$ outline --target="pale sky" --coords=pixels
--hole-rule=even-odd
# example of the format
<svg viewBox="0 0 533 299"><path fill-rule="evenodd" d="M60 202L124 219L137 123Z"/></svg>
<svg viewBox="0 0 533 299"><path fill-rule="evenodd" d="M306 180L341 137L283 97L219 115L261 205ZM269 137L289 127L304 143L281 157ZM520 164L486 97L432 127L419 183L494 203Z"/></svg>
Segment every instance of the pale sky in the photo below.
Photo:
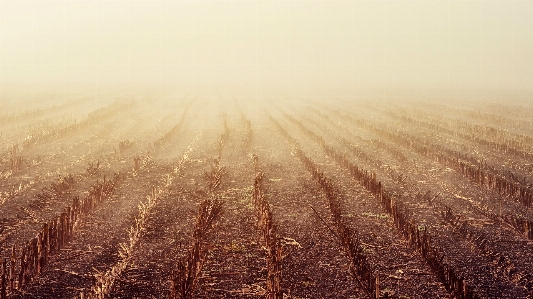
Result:
<svg viewBox="0 0 533 299"><path fill-rule="evenodd" d="M437 0L419 1L293 1L201 1L0 1L0 87L5 88L14 83L24 83L30 86L71 86L82 84L91 88L112 84L194 86L209 84L259 90L266 87L336 89L400 88L415 89L435 88L450 89L533 89L533 1L441 1Z"/></svg>

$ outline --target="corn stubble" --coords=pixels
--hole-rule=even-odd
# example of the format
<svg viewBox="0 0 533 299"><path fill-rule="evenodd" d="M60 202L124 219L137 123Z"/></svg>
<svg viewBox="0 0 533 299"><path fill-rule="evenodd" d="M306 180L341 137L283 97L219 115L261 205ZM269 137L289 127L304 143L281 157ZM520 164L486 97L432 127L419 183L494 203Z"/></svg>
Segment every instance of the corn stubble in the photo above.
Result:
<svg viewBox="0 0 533 299"><path fill-rule="evenodd" d="M193 233L193 239L188 253L186 257L179 260L176 267L171 276L171 291L170 298L183 299L193 298L194 292L198 285L198 282L202 268L207 256L208 250L207 244L209 235L217 221L220 220L224 207L224 202L216 197L215 193L221 185L222 176L226 173L226 167L221 167L218 159L215 159L210 172L206 172L205 176L208 181L208 191L196 193L205 198L200 204Z"/></svg>

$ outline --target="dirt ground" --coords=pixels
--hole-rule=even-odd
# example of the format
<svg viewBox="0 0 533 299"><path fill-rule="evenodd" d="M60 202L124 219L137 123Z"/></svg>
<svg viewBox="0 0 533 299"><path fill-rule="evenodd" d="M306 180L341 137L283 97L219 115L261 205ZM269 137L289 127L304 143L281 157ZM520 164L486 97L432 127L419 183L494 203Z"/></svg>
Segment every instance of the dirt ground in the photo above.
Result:
<svg viewBox="0 0 533 299"><path fill-rule="evenodd" d="M260 101L206 97L173 97L162 95L152 98L105 101L81 97L55 106L44 100L42 110L17 117L0 118L0 252L9 264L14 244L18 261L22 245L34 238L43 225L72 203L73 196L85 197L93 184L119 173L123 179L110 197L75 223L72 237L57 254L51 255L41 273L29 275L22 286L6 290L6 298L169 298L179 262L187 260L197 238L198 208L207 197L223 201L222 213L201 242L200 270L189 298L269 298L268 275L277 275L284 298L533 298L533 242L527 228L513 226L507 219L520 219L533 224L533 211L513 196L479 184L451 166L440 162L389 136L416 136L415 142L439 145L453 153L461 153L501 176L531 191L533 173L515 164L530 165L533 161L529 155L518 156L490 144L508 143L525 152L532 150L533 130L526 125L533 108L512 106L500 110L495 103L481 106L409 102L393 103L378 99L355 102L333 101L327 106L306 100ZM431 234L431 245L442 254L437 264L416 246L379 199L336 158L342 156L350 163L372 174L421 234ZM259 171L265 175L262 186L279 241L285 245L278 272L270 272L268 251L254 201L254 178ZM339 235L339 221L331 207L331 193L340 204L342 225L349 228L360 255L365 257L374 283L369 288ZM328 194L298 153L303 153L331 183L332 192ZM476 133L499 129L506 140L488 136L476 138L464 123L478 125ZM57 193L52 187L70 174L75 182ZM207 172L220 169L220 185L212 188ZM460 294L450 280L465 284ZM450 272L440 273L443 264ZM10 269L5 269L7 285ZM408 119L420 120L418 125Z"/></svg>

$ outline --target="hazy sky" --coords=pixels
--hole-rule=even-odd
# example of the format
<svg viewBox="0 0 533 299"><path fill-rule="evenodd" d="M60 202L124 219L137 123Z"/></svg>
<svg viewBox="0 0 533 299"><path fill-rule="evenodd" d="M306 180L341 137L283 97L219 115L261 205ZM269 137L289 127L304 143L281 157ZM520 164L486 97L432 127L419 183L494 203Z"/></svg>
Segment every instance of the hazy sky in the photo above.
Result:
<svg viewBox="0 0 533 299"><path fill-rule="evenodd" d="M196 86L206 84L247 88L253 92L264 87L341 88L352 90L372 88L474 88L533 89L533 1L441 1L437 0L419 1L256 1L24 1L0 1L0 81L2 89L15 81L37 85L71 86L82 83L92 88L115 84Z"/></svg>

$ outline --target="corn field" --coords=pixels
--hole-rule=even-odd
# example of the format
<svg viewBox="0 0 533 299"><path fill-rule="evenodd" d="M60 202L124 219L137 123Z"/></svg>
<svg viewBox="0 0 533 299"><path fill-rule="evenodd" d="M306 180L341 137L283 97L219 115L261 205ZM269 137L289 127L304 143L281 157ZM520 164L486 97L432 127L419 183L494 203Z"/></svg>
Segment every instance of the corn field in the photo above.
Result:
<svg viewBox="0 0 533 299"><path fill-rule="evenodd" d="M270 299L299 298L533 298L533 129L533 105L487 102L438 103L429 101L376 99L320 102L302 99L258 100L191 95L171 98L166 94L140 99L126 95L113 100L85 97L55 104L51 98L32 110L5 112L0 118L0 298L266 298Z"/></svg>

